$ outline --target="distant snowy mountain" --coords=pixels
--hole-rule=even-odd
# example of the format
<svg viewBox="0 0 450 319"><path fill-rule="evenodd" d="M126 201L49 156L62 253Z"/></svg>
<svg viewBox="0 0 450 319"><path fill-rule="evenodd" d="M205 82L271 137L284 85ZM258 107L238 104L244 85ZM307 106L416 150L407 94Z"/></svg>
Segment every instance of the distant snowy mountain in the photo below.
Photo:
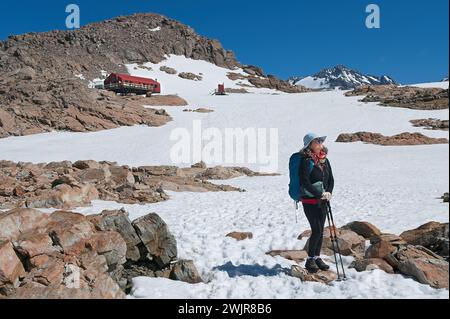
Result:
<svg viewBox="0 0 450 319"><path fill-rule="evenodd" d="M362 85L374 85L397 84L393 78L385 75L381 76L365 75L358 71L349 68L343 65L338 65L334 67L325 69L314 75L305 77L291 77L289 80L292 84L305 86L305 87L313 89L332 89L339 88L343 90L347 90L355 88Z"/></svg>
<svg viewBox="0 0 450 319"><path fill-rule="evenodd" d="M449 77L448 76L444 78L440 81L443 82L448 82L449 81Z"/></svg>

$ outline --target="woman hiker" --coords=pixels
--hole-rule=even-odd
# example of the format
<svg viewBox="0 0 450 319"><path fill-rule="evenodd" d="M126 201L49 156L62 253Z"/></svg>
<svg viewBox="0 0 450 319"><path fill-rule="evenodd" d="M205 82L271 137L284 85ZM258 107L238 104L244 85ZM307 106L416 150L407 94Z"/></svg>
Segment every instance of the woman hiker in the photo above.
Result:
<svg viewBox="0 0 450 319"><path fill-rule="evenodd" d="M300 164L300 172L299 170L302 199L301 200L305 214L311 227L312 233L309 240L308 257L305 267L309 273L316 273L320 270L327 270L330 268L320 257L321 248L323 239L324 228L327 215L327 202L331 201L334 184L334 180L331 166L327 156L328 151L324 144L326 137L321 137L315 134L311 133L304 137L304 147L300 153L302 158Z"/></svg>

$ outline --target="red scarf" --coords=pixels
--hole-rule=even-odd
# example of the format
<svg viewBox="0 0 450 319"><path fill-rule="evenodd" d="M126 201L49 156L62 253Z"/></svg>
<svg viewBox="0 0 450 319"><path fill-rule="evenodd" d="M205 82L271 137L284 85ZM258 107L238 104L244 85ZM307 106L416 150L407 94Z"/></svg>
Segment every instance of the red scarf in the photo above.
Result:
<svg viewBox="0 0 450 319"><path fill-rule="evenodd" d="M308 152L311 154L309 154L313 160L315 164L316 165L323 169L323 165L325 164L327 155L324 151L322 151L318 154L316 154L312 152Z"/></svg>

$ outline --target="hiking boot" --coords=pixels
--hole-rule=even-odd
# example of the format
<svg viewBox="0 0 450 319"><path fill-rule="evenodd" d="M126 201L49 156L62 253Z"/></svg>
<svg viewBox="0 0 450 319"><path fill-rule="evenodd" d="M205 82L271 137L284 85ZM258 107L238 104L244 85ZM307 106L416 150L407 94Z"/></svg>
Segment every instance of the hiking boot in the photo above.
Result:
<svg viewBox="0 0 450 319"><path fill-rule="evenodd" d="M310 258L306 261L305 266L305 268L309 273L314 274L318 272L320 270L318 266L317 265L315 260L311 258Z"/></svg>
<svg viewBox="0 0 450 319"><path fill-rule="evenodd" d="M328 271L330 268L331 267L327 265L321 258L318 258L315 260L316 264L320 270L324 271Z"/></svg>

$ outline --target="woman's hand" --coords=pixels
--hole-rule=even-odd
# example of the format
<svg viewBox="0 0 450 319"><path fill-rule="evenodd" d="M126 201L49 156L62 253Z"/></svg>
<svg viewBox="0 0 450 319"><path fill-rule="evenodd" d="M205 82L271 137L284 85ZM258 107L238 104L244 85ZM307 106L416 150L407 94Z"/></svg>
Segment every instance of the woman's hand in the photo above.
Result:
<svg viewBox="0 0 450 319"><path fill-rule="evenodd" d="M332 198L332 194L329 192L325 192L322 194L322 198L320 199L327 201L331 201Z"/></svg>

